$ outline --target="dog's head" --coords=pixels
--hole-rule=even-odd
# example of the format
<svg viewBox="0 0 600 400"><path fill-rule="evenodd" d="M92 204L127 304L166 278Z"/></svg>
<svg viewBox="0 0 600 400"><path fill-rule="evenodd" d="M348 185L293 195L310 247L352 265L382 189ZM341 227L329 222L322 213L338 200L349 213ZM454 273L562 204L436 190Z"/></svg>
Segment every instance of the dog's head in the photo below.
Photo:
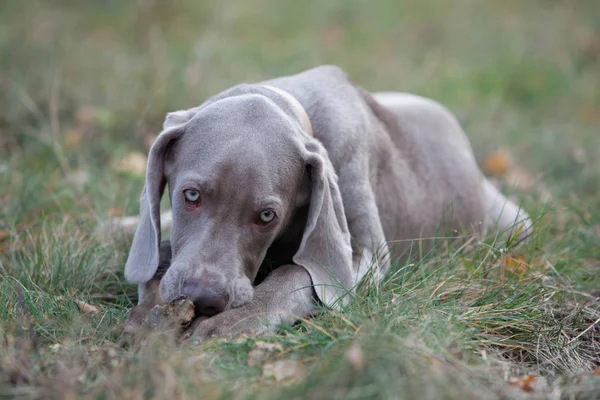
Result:
<svg viewBox="0 0 600 400"><path fill-rule="evenodd" d="M240 94L230 94L210 101L198 108L168 114L162 132L150 150L146 179L140 202L141 221L135 235L125 269L126 279L132 283L145 284L156 272L160 239L160 220L159 205L164 189L167 184L173 213L172 248L172 264L160 282L160 295L165 302L183 295L193 299L200 314L211 316L228 308L241 306L252 299L254 290L252 284L270 246L286 229L295 213L302 207L309 206L308 217L301 244L293 259L308 270L315 285L330 285L335 281L338 287L315 288L322 301L331 302L341 287L352 287L350 238L334 170L323 146L306 132L306 126L277 92L266 95L264 89L250 90L246 87Z"/></svg>

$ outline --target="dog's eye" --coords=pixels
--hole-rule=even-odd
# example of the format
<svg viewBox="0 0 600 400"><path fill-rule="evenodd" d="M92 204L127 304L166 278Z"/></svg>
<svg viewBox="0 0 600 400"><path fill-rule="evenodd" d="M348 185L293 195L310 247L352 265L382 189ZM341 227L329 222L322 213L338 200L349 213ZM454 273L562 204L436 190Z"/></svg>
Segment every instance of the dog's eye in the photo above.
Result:
<svg viewBox="0 0 600 400"><path fill-rule="evenodd" d="M265 209L260 212L258 218L258 223L262 225L266 225L270 223L275 219L276 215L274 211L270 209Z"/></svg>
<svg viewBox="0 0 600 400"><path fill-rule="evenodd" d="M194 203L198 202L200 198L200 194L198 190L194 189L188 189L183 192L186 202Z"/></svg>

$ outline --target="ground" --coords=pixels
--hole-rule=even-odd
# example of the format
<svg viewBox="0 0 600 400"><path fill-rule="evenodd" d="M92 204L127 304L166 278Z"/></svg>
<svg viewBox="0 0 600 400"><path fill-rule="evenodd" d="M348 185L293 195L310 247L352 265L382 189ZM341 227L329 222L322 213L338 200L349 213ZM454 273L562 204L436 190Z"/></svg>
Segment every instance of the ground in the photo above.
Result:
<svg viewBox="0 0 600 400"><path fill-rule="evenodd" d="M390 398L600 398L600 8L595 0L476 0L286 1L248 0L214 1L99 1L89 2L10 0L0 6L0 282L0 396L36 398ZM536 220L536 232L526 245L489 240L474 251L452 251L442 244L419 262L401 265L378 287L362 287L344 312L326 311L269 337L243 337L179 346L165 331L133 346L121 338L123 320L135 299L135 287L124 282L123 270L130 239L120 236L100 240L92 232L110 216L136 214L143 180L144 155L168 111L199 105L206 97L232 85L298 72L325 62L342 66L358 84L370 90L403 90L431 97L451 108L466 129L479 162Z"/></svg>

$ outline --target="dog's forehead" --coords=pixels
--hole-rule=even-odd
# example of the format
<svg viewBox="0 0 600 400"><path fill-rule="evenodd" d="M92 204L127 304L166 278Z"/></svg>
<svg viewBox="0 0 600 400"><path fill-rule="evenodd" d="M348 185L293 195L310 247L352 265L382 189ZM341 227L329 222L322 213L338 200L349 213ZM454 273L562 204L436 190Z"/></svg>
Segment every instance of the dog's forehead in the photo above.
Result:
<svg viewBox="0 0 600 400"><path fill-rule="evenodd" d="M179 139L181 151L204 152L212 153L232 142L238 142L242 145L262 142L263 146L267 145L275 150L281 150L289 142L289 138L297 135L298 127L274 102L264 96L255 94L247 94L233 97L221 99L202 108L185 126L185 134Z"/></svg>
<svg viewBox="0 0 600 400"><path fill-rule="evenodd" d="M268 98L258 95L244 95L220 100L204 108L186 124L184 133L171 147L166 158L166 175L180 174L186 171L192 171L217 179L238 179L264 182L269 181L273 184L292 175L303 164L299 150L297 125Z"/></svg>
<svg viewBox="0 0 600 400"><path fill-rule="evenodd" d="M205 135L215 134L221 137L228 134L246 134L255 135L264 132L275 132L282 133L292 130L297 130L297 126L285 112L270 99L260 94L244 94L220 99L203 107L187 124L188 130L199 131L204 131Z"/></svg>

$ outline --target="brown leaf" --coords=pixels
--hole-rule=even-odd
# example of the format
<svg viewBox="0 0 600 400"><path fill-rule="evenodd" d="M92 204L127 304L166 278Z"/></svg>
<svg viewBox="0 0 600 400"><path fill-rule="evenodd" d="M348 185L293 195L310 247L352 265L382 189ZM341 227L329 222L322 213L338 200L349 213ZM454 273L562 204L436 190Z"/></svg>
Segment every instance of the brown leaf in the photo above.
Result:
<svg viewBox="0 0 600 400"><path fill-rule="evenodd" d="M147 162L147 156L139 152L132 152L126 156L116 162L115 167L119 171L136 175L143 176L145 173Z"/></svg>
<svg viewBox="0 0 600 400"><path fill-rule="evenodd" d="M496 176L500 176L506 174L509 170L511 166L511 158L509 153L507 149L502 148L490 154L483 160L482 167L484 171L488 174Z"/></svg>
<svg viewBox="0 0 600 400"><path fill-rule="evenodd" d="M95 306L80 300L74 299L73 300L75 304L76 304L80 311L84 313L88 313L93 315L97 314L100 310L99 308Z"/></svg>
<svg viewBox="0 0 600 400"><path fill-rule="evenodd" d="M273 378L278 382L284 381L289 382L297 381L302 379L308 374L303 364L298 361L286 359L263 364L263 376L269 378Z"/></svg>
<svg viewBox="0 0 600 400"><path fill-rule="evenodd" d="M522 254L515 257L512 257L508 255L503 259L503 266L506 271L515 275L523 275L527 270L529 265L525 260L525 258Z"/></svg>
<svg viewBox="0 0 600 400"><path fill-rule="evenodd" d="M526 376L510 378L508 381L509 385L520 388L522 390L526 392L532 392L531 384L535 378L534 376L530 375L526 375Z"/></svg>
<svg viewBox="0 0 600 400"><path fill-rule="evenodd" d="M509 378L508 383L510 385L528 393L541 391L547 387L547 383L545 378L533 375L525 375L525 376Z"/></svg>
<svg viewBox="0 0 600 400"><path fill-rule="evenodd" d="M249 352L248 357L248 366L257 366L261 365L274 353L283 353L283 348L281 344L277 342L272 343L261 341L255 341L255 348Z"/></svg>

